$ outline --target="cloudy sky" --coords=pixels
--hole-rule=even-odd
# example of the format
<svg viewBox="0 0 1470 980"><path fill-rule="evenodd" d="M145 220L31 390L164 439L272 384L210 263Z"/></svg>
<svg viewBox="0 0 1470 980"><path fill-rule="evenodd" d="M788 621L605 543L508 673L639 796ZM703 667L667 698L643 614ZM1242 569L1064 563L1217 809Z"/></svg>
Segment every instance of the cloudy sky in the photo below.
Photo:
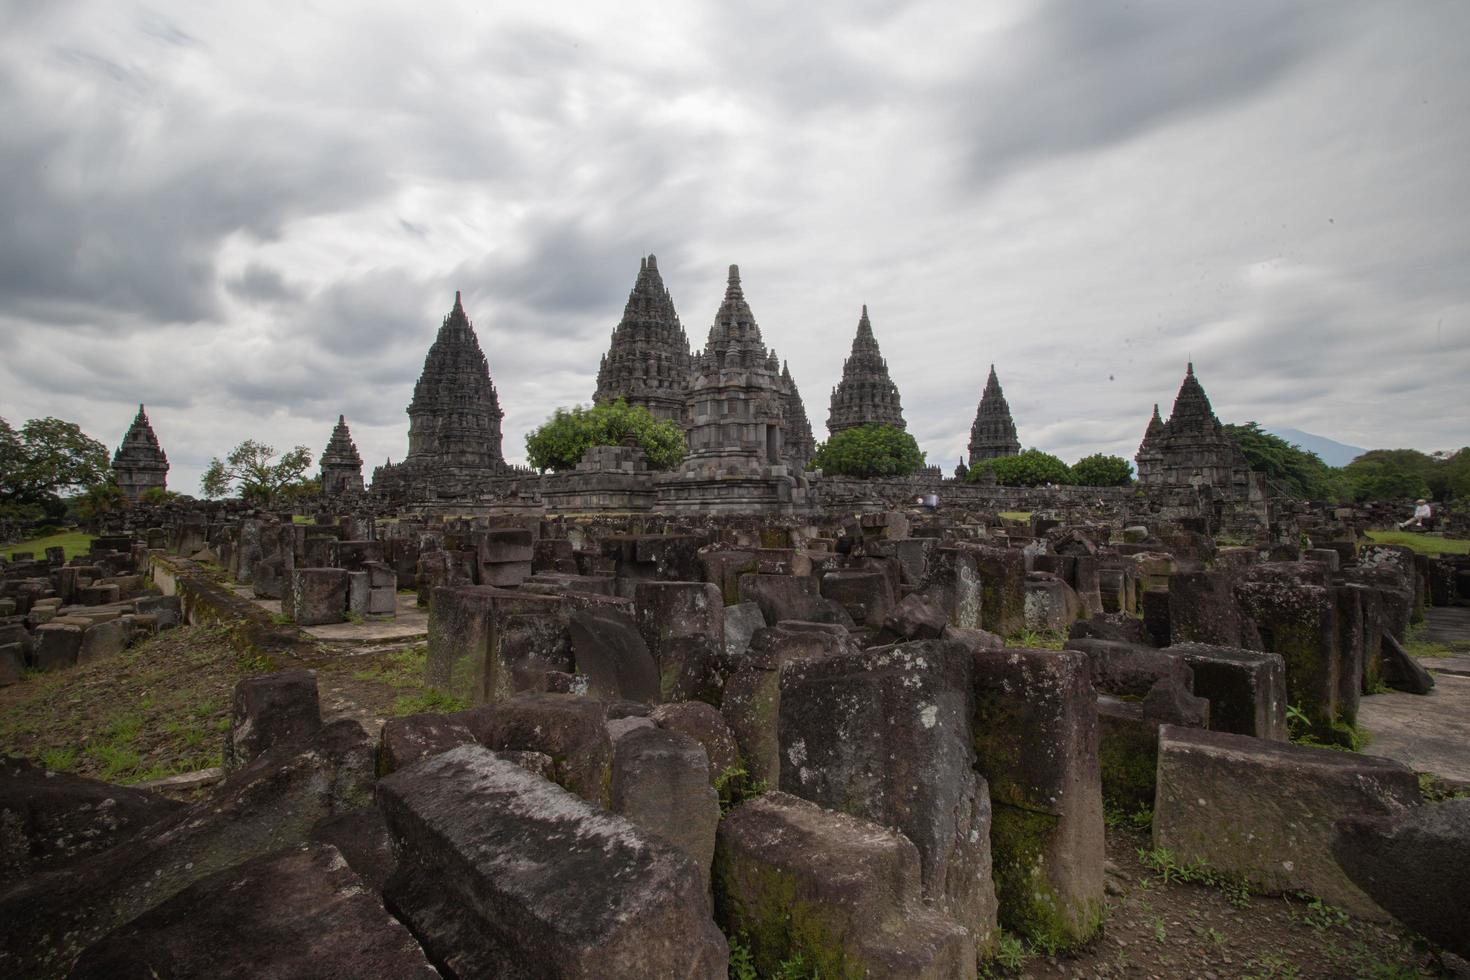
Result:
<svg viewBox="0 0 1470 980"><path fill-rule="evenodd" d="M506 410L506 456L521 459L525 435L557 406L585 402L643 253L655 253L694 346L702 345L733 261L768 343L789 361L818 433L864 302L915 433L932 460L951 468L963 450L988 365L995 362L1024 441L1072 460L1096 450L1132 456L1154 401L1168 408L1190 356L1222 419L1295 427L1357 445L1451 449L1470 442L1470 107L1470 3L1319 2L749 3L236 3L8 0L0 19L0 416L69 418L113 446L143 400L173 464L170 487L194 494L205 462L248 436L320 452L343 412L369 467L406 452L406 404L439 322L461 288Z"/></svg>

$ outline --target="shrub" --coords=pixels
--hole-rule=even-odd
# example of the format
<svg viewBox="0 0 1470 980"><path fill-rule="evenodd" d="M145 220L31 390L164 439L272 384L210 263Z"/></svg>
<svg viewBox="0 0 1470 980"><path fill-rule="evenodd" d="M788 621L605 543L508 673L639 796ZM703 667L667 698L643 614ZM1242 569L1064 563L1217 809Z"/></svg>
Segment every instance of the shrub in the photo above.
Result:
<svg viewBox="0 0 1470 980"><path fill-rule="evenodd" d="M924 466L925 458L912 434L893 426L874 423L840 432L818 447L811 465L827 474L865 478L909 475Z"/></svg>
<svg viewBox="0 0 1470 980"><path fill-rule="evenodd" d="M1073 482L1070 468L1057 457L1034 448L1016 455L979 461L972 467L968 479L976 482L987 468L993 471L999 484L1006 486L1039 486L1045 484L1067 485Z"/></svg>
<svg viewBox="0 0 1470 980"><path fill-rule="evenodd" d="M1125 486L1132 482L1133 467L1129 461L1121 457L1099 453L1082 458L1071 467L1072 482L1079 486L1098 487Z"/></svg>
<svg viewBox="0 0 1470 980"><path fill-rule="evenodd" d="M656 419L643 406L630 406L621 399L611 404L557 409L552 418L526 436L527 457L531 466L543 472L547 470L560 471L574 469L588 448L601 445L620 445L630 437L644 450L649 467L655 470L669 470L678 465L684 457L686 444L682 428L673 421Z"/></svg>

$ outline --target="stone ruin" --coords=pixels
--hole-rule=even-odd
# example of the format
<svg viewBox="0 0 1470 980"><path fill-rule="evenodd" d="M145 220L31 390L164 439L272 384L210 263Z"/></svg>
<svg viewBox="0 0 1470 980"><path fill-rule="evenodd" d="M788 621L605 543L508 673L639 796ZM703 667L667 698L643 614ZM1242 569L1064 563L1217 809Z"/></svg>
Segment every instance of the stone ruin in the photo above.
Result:
<svg viewBox="0 0 1470 980"><path fill-rule="evenodd" d="M362 460L353 441L344 416L340 416L320 461L321 490L323 497L335 497L360 494L364 491Z"/></svg>
<svg viewBox="0 0 1470 980"><path fill-rule="evenodd" d="M14 831L0 875L0 960L14 976L183 975L220 956L295 977L346 965L366 975L538 975L562 977L725 976L733 936L766 976L797 954L828 976L973 978L1003 929L1055 949L1082 945L1104 928L1104 802L1154 807L1154 844L1270 892L1306 892L1370 920L1394 916L1464 953L1463 872L1421 876L1427 861L1456 861L1470 843L1470 811L1422 801L1416 775L1398 762L1287 742L1286 705L1298 705L1323 740L1340 736L1378 684L1423 692L1427 679L1399 646L1423 604L1470 602L1470 562L1360 542L1350 521L1323 514L1314 531L1342 548L1224 547L1189 527L887 510L854 516L434 517L303 525L253 516L163 531L153 540L101 541L86 577L78 563L18 561L5 567L6 627L49 651L60 619L100 609L137 629L145 592L186 618L204 607L185 552L210 552L257 591L289 559L314 592L327 571L335 605L350 567L383 566L429 610L427 684L470 707L390 719L373 735L353 720L324 718L313 674L297 670L247 679L236 689L223 783L194 806L7 763L0 809ZM1063 637L1064 650L1005 645L1027 631ZM88 606L48 594L86 579ZM126 820L94 816L102 799Z"/></svg>
<svg viewBox="0 0 1470 980"><path fill-rule="evenodd" d="M889 374L888 367L873 333L867 307L863 305L849 357L844 361L841 379L832 391L827 426L831 435L869 424L882 424L906 430L899 392Z"/></svg>
<svg viewBox="0 0 1470 980"><path fill-rule="evenodd" d="M981 460L1018 455L1021 450L1016 427L992 363L972 427L968 448L969 463L972 467Z"/></svg>
<svg viewBox="0 0 1470 980"><path fill-rule="evenodd" d="M609 351L601 358L593 402L597 404L610 404L620 399L629 405L645 407L657 419L680 421L684 418L686 394L689 386L691 357L688 339L675 310L672 299L659 273L654 255L640 259L640 270L626 304L622 318L613 332Z"/></svg>
<svg viewBox="0 0 1470 980"><path fill-rule="evenodd" d="M150 489L166 490L166 477L169 467L168 461L151 426L143 405L139 404L138 411L112 461L113 475L119 488L129 502L136 502Z"/></svg>
<svg viewBox="0 0 1470 980"><path fill-rule="evenodd" d="M1251 472L1242 451L1225 432L1196 376L1191 362L1176 397L1169 420L1160 419L1157 403L1136 457L1138 483L1143 486L1210 486L1235 499L1259 499L1265 495L1264 476Z"/></svg>

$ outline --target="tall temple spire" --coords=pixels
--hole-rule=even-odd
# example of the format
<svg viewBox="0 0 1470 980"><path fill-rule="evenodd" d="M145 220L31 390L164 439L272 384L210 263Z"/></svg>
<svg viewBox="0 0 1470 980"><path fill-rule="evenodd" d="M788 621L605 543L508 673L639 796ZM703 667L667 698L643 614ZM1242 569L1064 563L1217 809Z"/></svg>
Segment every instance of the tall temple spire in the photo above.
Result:
<svg viewBox="0 0 1470 980"><path fill-rule="evenodd" d="M166 489L166 475L169 469L169 463L152 428L143 403L139 403L137 413L113 457L112 464L115 481L129 501L136 502L149 489Z"/></svg>
<svg viewBox="0 0 1470 980"><path fill-rule="evenodd" d="M620 321L613 331L610 347L599 365L597 386L593 399L595 404L609 404L621 398L631 405L643 405L657 418L678 420L682 415L685 392L689 383L690 355L688 339L659 273L655 255L640 258L640 268Z"/></svg>
<svg viewBox="0 0 1470 980"><path fill-rule="evenodd" d="M832 392L827 425L831 435L868 424L881 424L906 429L899 392L891 378L873 331L867 307L863 306L849 357L844 361L842 379Z"/></svg>
<svg viewBox="0 0 1470 980"><path fill-rule="evenodd" d="M789 365L783 361L781 375L783 390L784 444L787 456L795 473L803 472L815 453L815 441L809 420L798 388L789 369Z"/></svg>
<svg viewBox="0 0 1470 980"><path fill-rule="evenodd" d="M503 415L486 360L457 290L454 307L444 319L437 336L426 357L422 374L415 386L413 398L407 410L410 417L409 453L405 463L471 471L493 471L503 467L501 422Z"/></svg>
<svg viewBox="0 0 1470 980"><path fill-rule="evenodd" d="M1015 424L992 362L972 426L969 447L969 461L972 466L979 460L1018 455L1020 451L1020 445Z"/></svg>
<svg viewBox="0 0 1470 980"><path fill-rule="evenodd" d="M1219 488L1228 495L1244 496L1251 481L1249 466L1238 446L1215 415L1209 399L1197 377L1190 360L1167 421L1161 420L1157 403L1136 456L1139 483L1146 485L1197 486L1207 485Z"/></svg>
<svg viewBox="0 0 1470 980"><path fill-rule="evenodd" d="M352 439L343 414L339 418L320 461L320 476L322 493L327 497L362 492L364 488L362 469L362 460Z"/></svg>

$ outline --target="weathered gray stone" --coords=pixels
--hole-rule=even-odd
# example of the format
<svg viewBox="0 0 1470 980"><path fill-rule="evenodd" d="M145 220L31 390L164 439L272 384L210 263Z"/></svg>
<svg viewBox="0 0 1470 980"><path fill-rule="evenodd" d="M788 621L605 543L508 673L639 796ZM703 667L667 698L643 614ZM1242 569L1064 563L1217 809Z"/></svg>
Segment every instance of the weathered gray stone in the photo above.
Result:
<svg viewBox="0 0 1470 980"><path fill-rule="evenodd" d="M720 813L718 797L711 783L709 761L700 743L686 735L649 724L645 727L628 731L614 738L610 810L627 818L647 832L663 838L683 851L698 869L706 892L709 888L710 871Z"/></svg>
<svg viewBox="0 0 1470 980"><path fill-rule="evenodd" d="M533 963L537 975L552 978L656 977L725 978L728 947L711 920L697 868L680 850L620 817L603 811L479 747L462 746L381 779L377 794L401 861L384 894L389 906L408 923L433 957L459 976L523 975Z"/></svg>
<svg viewBox="0 0 1470 980"><path fill-rule="evenodd" d="M461 745L475 743L475 737L466 725L449 714L421 713L387 719L380 735L377 754L377 772L380 776L397 771L423 758L438 754Z"/></svg>
<svg viewBox="0 0 1470 980"><path fill-rule="evenodd" d="M821 977L874 977L937 980L976 977L976 951L970 930L923 901L919 853L901 833L852 816L824 809L786 793L770 792L737 807L720 824L715 866L717 915L727 930L748 937L755 968L761 976L777 976L781 963L798 958Z"/></svg>
<svg viewBox="0 0 1470 980"><path fill-rule="evenodd" d="M793 659L782 666L779 715L781 789L804 799L900 830L920 849L924 896L969 929L978 950L988 950L994 944L996 907L990 872L990 808L984 781L976 777L970 730L970 651L960 644L931 640L817 659Z"/></svg>
<svg viewBox="0 0 1470 980"><path fill-rule="evenodd" d="M851 616L838 604L821 596L817 579L807 576L745 574L739 578L739 601L758 603L767 624L774 625L787 621L819 622L832 623L848 627L853 625Z"/></svg>
<svg viewBox="0 0 1470 980"><path fill-rule="evenodd" d="M1169 647L1164 652L1178 657L1188 664L1193 674L1193 693L1210 701L1210 729L1284 742L1287 738L1286 717L1287 700L1284 662L1279 654L1191 643Z"/></svg>
<svg viewBox="0 0 1470 980"><path fill-rule="evenodd" d="M598 700L567 694L525 693L492 704L453 714L449 718L464 725L481 744L491 749L542 752L552 757L556 764L552 780L596 805L607 806L611 777L612 749L608 734L605 705Z"/></svg>
<svg viewBox="0 0 1470 980"><path fill-rule="evenodd" d="M127 626L120 618L110 621L95 623L84 630L77 660L79 664L112 657L122 652L126 648L129 638Z"/></svg>
<svg viewBox="0 0 1470 980"><path fill-rule="evenodd" d="M822 596L841 605L856 623L874 628L880 628L895 605L894 589L888 575L880 571L852 569L828 571L822 576L820 588Z"/></svg>
<svg viewBox="0 0 1470 980"><path fill-rule="evenodd" d="M609 700L623 699L651 703L660 700L658 668L641 633L630 618L616 610L582 609L572 615L569 628L573 658L578 674L587 677L589 695Z"/></svg>
<svg viewBox="0 0 1470 980"><path fill-rule="evenodd" d="M717 785L723 775L734 771L740 764L739 750L734 736L719 710L703 702L687 701L662 704L655 708L650 717L659 727L688 736L701 744L705 750L708 761L711 785Z"/></svg>
<svg viewBox="0 0 1470 980"><path fill-rule="evenodd" d="M245 765L278 743L307 737L318 731L322 723L316 677L313 671L294 669L243 679L237 683L233 691L230 727L225 737L223 765L227 772Z"/></svg>
<svg viewBox="0 0 1470 980"><path fill-rule="evenodd" d="M727 605L724 610L724 619L725 651L730 658L738 658L744 656L756 631L767 625L759 605L753 602L739 602L732 605Z"/></svg>
<svg viewBox="0 0 1470 980"><path fill-rule="evenodd" d="M1457 799L1410 808L1392 815L1345 817L1338 821L1331 851L1350 879L1379 905L1416 932L1464 958L1470 958L1470 903L1464 899L1470 892L1470 799Z"/></svg>
<svg viewBox="0 0 1470 980"><path fill-rule="evenodd" d="M198 881L169 900L99 940L84 952L71 975L79 978L160 977L271 978L372 977L439 977L418 944L402 925L383 913L381 903L368 892L336 847L316 842L256 858Z"/></svg>
<svg viewBox="0 0 1470 980"><path fill-rule="evenodd" d="M709 671L708 659L724 653L724 608L719 589L709 582L639 582L635 592L638 626L658 667L661 697L665 700L682 700L701 686Z"/></svg>
<svg viewBox="0 0 1470 980"><path fill-rule="evenodd" d="M1334 822L1347 815L1392 815L1421 803L1416 775L1403 764L1381 758L1224 733L1164 726L1159 737L1158 780L1153 824L1154 846L1169 849L1181 863L1201 860L1217 871L1244 877L1256 889L1270 893L1305 892L1366 918L1385 919L1384 913L1344 874L1331 853Z"/></svg>
<svg viewBox="0 0 1470 980"><path fill-rule="evenodd" d="M430 619L426 671L429 686L474 704L493 702L538 685L546 669L571 670L562 598L525 594L479 586L443 586L435 589Z"/></svg>
<svg viewBox="0 0 1470 980"><path fill-rule="evenodd" d="M74 624L49 623L36 628L32 656L36 670L49 671L76 666L83 639L83 628Z"/></svg>
<svg viewBox="0 0 1470 980"><path fill-rule="evenodd" d="M1087 941L1101 925L1103 910L1103 813L1098 748L1097 708L1087 656L1075 651L1008 649L974 653L974 741L978 768L988 782L993 807L992 858L1001 925L1041 942L1063 947Z"/></svg>
<svg viewBox="0 0 1470 980"><path fill-rule="evenodd" d="M296 568L291 571L289 594L283 601L292 620L301 626L321 625L345 621L348 604L349 579L347 570L332 568Z"/></svg>

